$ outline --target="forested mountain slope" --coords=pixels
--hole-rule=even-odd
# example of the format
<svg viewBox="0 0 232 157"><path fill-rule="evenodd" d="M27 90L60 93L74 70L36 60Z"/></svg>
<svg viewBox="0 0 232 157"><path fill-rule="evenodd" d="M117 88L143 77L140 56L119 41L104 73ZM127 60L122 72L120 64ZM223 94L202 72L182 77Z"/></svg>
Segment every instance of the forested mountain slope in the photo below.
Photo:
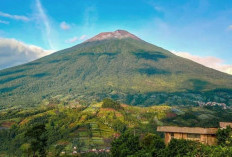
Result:
<svg viewBox="0 0 232 157"><path fill-rule="evenodd" d="M192 61L179 57L164 49L148 43L125 31L119 30L120 31L102 33L87 41L78 45L58 52L26 64L0 71L0 106L22 105L26 106L39 104L43 99L58 95L72 99L84 100L89 101L96 100L100 100L105 97L110 97L134 105L142 105L161 104L165 103L172 104L183 104L192 103L196 101L217 101L231 104L232 76L203 66Z"/></svg>

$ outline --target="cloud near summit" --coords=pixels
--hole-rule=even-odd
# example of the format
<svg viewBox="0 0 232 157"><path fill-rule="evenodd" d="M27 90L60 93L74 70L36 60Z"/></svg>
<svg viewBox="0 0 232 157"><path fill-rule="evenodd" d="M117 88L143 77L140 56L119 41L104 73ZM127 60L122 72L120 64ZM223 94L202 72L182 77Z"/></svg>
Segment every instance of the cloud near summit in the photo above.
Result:
<svg viewBox="0 0 232 157"><path fill-rule="evenodd" d="M41 48L37 46L33 45L28 45L22 42L15 39L12 39L0 38L0 70L6 68L22 64L29 62L52 53L55 50L44 50Z"/></svg>
<svg viewBox="0 0 232 157"><path fill-rule="evenodd" d="M78 41L78 40L81 41L82 41L88 38L88 36L87 35L83 35L78 38L77 36L75 36L71 38L66 40L65 42L68 43L74 43Z"/></svg>
<svg viewBox="0 0 232 157"><path fill-rule="evenodd" d="M207 67L212 68L225 73L230 74L232 75L232 65L224 64L224 61L222 59L210 56L203 57L199 56L193 55L187 52L183 52L171 51L173 53L177 55L178 56L189 59L193 61L203 65Z"/></svg>

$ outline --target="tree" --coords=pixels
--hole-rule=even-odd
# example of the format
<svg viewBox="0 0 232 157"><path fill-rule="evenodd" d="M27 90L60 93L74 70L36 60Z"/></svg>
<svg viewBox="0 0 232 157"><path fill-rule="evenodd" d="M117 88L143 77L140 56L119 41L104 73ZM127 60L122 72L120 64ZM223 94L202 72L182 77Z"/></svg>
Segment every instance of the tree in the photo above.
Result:
<svg viewBox="0 0 232 157"><path fill-rule="evenodd" d="M65 146L66 145L56 145L55 150L55 156L59 156L62 151L64 150Z"/></svg>
<svg viewBox="0 0 232 157"><path fill-rule="evenodd" d="M118 138L113 141L111 145L111 153L113 157L123 157L131 155L133 155L140 150L139 137L140 136L134 136L134 134L130 132L127 131Z"/></svg>
<svg viewBox="0 0 232 157"><path fill-rule="evenodd" d="M109 98L105 98L103 101L102 107L105 108L112 108L117 110L122 108L120 105L120 103Z"/></svg>
<svg viewBox="0 0 232 157"><path fill-rule="evenodd" d="M47 138L47 134L46 136L47 131L44 124L39 124L34 126L28 130L27 131L25 134L25 136L29 142L31 146L31 150L33 151L33 157L35 157L36 153L38 152L41 157L45 157L46 155Z"/></svg>
<svg viewBox="0 0 232 157"><path fill-rule="evenodd" d="M218 129L217 133L216 134L217 139L218 141L218 145L225 146L232 146L232 139L231 134L232 136L232 130L230 126L228 126L224 129Z"/></svg>
<svg viewBox="0 0 232 157"><path fill-rule="evenodd" d="M162 151L165 149L165 144L163 140L157 135L149 133L142 139L141 144L142 148L148 153L152 155L150 156L157 157L155 156L160 156Z"/></svg>
<svg viewBox="0 0 232 157"><path fill-rule="evenodd" d="M22 150L25 155L26 153L28 157L30 156L31 152L31 148L30 144L26 143L22 145L21 145L20 149Z"/></svg>
<svg viewBox="0 0 232 157"><path fill-rule="evenodd" d="M112 125L113 129L118 132L122 133L126 131L127 128L126 124L125 124L119 120L115 120Z"/></svg>
<svg viewBox="0 0 232 157"><path fill-rule="evenodd" d="M197 152L196 149L201 146L200 144L194 141L185 140L183 139L172 139L169 144L167 148L165 150L163 156L170 157L179 156L177 157L182 156L194 156L197 154L193 154Z"/></svg>

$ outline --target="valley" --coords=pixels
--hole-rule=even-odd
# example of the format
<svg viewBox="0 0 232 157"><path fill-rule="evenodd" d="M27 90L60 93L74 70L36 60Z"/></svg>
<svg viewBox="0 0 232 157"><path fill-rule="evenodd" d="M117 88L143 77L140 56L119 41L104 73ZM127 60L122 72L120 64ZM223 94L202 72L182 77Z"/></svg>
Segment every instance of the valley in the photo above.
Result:
<svg viewBox="0 0 232 157"><path fill-rule="evenodd" d="M29 108L25 109L21 108L14 108L2 110L0 113L0 140L2 141L0 145L0 154L17 155L25 153L27 142L25 134L28 129L37 124L45 124L48 137L48 144L47 151L50 156L64 152L71 155L74 151L82 153L101 151L107 153L111 147L111 142L127 130L130 130L139 135L149 133L156 133L156 127L162 125L186 126L211 127L217 127L219 121L232 121L231 115L232 111L231 109L224 110L221 106L192 107L194 106L173 106L171 107L166 105L145 107L130 106L125 104L119 104L119 107L116 107L117 103L109 99L104 99L103 102L98 102L90 104L82 104L79 102L73 101L68 104L54 98L53 100L47 101L37 107ZM106 100L109 100L111 105L105 106L103 105Z"/></svg>

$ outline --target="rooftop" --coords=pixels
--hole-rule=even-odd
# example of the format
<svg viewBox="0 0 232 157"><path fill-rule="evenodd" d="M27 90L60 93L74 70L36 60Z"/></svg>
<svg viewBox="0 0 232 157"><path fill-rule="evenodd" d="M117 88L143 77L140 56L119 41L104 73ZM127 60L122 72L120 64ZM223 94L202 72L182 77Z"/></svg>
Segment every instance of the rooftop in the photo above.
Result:
<svg viewBox="0 0 232 157"><path fill-rule="evenodd" d="M157 129L158 132L164 132L179 133L183 133L198 134L216 134L216 133L218 130L218 128L208 128L192 127L185 127L169 126L158 126Z"/></svg>

